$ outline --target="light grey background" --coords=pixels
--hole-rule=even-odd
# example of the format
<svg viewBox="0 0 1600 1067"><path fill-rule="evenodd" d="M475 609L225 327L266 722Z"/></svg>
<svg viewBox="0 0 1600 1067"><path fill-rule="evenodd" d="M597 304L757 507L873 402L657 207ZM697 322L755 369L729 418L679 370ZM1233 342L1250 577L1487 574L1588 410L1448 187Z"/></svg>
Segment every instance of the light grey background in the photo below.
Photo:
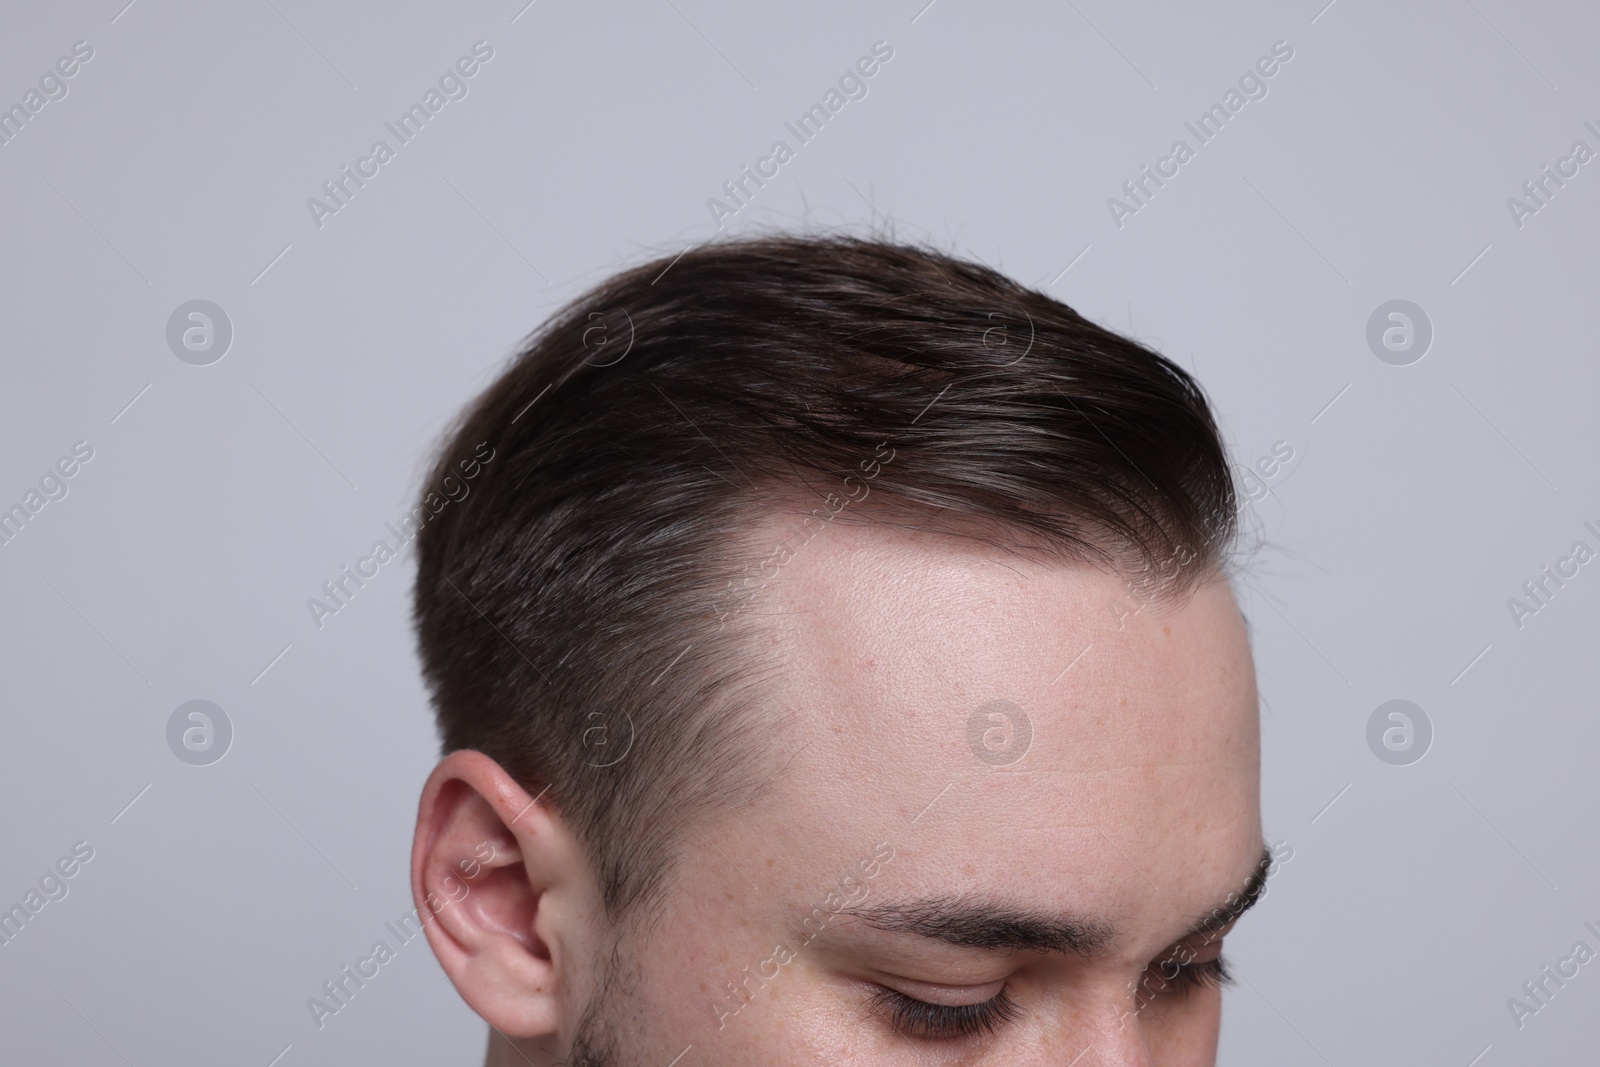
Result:
<svg viewBox="0 0 1600 1067"><path fill-rule="evenodd" d="M1251 510L1268 542L1244 586L1263 688L1266 833L1295 849L1263 905L1228 943L1241 982L1227 995L1222 1060L1231 1064L1541 1064L1591 1061L1600 1029L1600 962L1587 966L1519 1031L1505 1002L1600 923L1595 703L1600 564L1589 564L1519 629L1506 601L1600 522L1594 309L1600 162L1589 163L1519 228L1506 201L1600 124L1599 17L1588 5L1500 1L984 4L958 0L751 5L698 1L415 4L102 0L7 11L0 37L0 103L9 106L80 39L95 56L0 154L0 271L7 348L0 369L0 507L15 503L80 439L95 456L0 552L1 906L13 904L79 839L96 854L0 955L0 1058L7 1064L477 1063L484 1031L418 940L319 1032L305 1002L410 907L406 870L414 803L436 747L407 624L411 558L389 566L319 631L305 602L409 508L429 446L552 307L617 268L715 235L707 203L880 39L895 56L728 228L815 223L923 237L987 262L1172 355L1209 388L1237 459L1248 465L1284 441L1295 456ZM480 39L495 57L320 230L305 204ZM1295 56L1138 214L1115 226L1107 204L1280 39ZM168 715L191 699L214 700L233 721L232 751L210 767L184 764L166 746ZM1367 717L1390 699L1411 699L1432 719L1432 751L1412 766L1388 766L1367 748ZM236 336L220 363L191 367L166 347L168 314L193 298L225 308ZM1436 332L1425 359L1393 367L1367 349L1367 316L1391 298L1420 304Z"/></svg>

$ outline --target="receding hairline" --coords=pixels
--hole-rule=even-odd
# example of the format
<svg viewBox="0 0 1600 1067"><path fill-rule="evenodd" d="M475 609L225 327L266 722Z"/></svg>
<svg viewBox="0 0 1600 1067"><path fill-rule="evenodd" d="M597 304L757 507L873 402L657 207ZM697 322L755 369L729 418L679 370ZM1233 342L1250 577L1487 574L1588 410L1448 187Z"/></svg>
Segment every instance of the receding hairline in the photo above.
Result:
<svg viewBox="0 0 1600 1067"><path fill-rule="evenodd" d="M985 515L929 506L896 494L892 486L842 508L835 517L815 520L808 534L806 519L823 511L824 492L809 497L803 484L794 481L756 486L756 493L745 506L739 529L731 532L718 554L724 566L739 570L763 564L781 547L793 548L797 557L831 524L858 530L890 529L914 537L926 536L929 546L943 543L973 551L989 551L1047 569L1084 569L1119 579L1132 599L1161 610L1181 608L1202 586L1229 579L1232 544L1221 541L1205 546L1189 563L1173 565L1171 576L1158 575L1150 582L1146 572L1159 563L1113 531L1085 527L1081 541L1055 537ZM1050 517L1068 523L1074 517L1058 514Z"/></svg>
<svg viewBox="0 0 1600 1067"><path fill-rule="evenodd" d="M724 524L748 491L747 478L782 469L808 491L843 476L883 437L908 450L873 487L870 508L855 503L835 522L854 523L878 509L879 491L901 476L922 502L975 509L930 517L1010 552L1060 558L1051 522L1108 519L1158 563L1176 544L1199 549L1235 518L1222 504L1234 497L1224 450L1203 393L1188 373L1147 347L1091 322L1048 294L940 250L852 238L788 235L723 242L617 273L552 316L461 419L431 478L449 471L478 440L492 441L500 454L464 500L421 528L414 609L425 668L446 746L493 749L530 789L549 787L600 857L608 909L648 896L688 813L748 795L721 776L739 739L715 732L742 723L704 713L724 703L720 685L746 689L720 639L705 636L722 611L720 578L760 568L768 545L733 545L748 523ZM596 709L645 716L632 758L597 770L580 742ZM623 355L592 359L597 314L628 339ZM996 364L995 330L1010 322L1020 346L1026 319L1027 350ZM1199 565L1179 569L1180 584L1203 572Z"/></svg>

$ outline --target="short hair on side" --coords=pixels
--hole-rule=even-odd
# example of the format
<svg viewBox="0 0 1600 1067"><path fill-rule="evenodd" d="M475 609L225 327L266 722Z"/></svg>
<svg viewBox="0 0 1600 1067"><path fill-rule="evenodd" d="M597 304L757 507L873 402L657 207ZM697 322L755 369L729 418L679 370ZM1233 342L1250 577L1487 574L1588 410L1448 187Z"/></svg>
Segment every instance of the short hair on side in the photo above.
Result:
<svg viewBox="0 0 1600 1067"><path fill-rule="evenodd" d="M775 722L760 715L761 676L748 647L749 603L795 545L751 545L746 533L768 515L812 508L811 530L870 488L875 516L898 511L923 526L968 535L974 530L1119 572L1142 597L1176 595L1224 572L1237 527L1237 493L1220 436L1200 386L1175 363L989 268L924 247L849 236L772 235L719 241L619 273L570 303L535 332L449 432L427 485L478 464L469 491L420 528L413 618L444 751L479 749L561 814L591 854L611 919L660 897L688 826L761 794L756 759Z"/></svg>

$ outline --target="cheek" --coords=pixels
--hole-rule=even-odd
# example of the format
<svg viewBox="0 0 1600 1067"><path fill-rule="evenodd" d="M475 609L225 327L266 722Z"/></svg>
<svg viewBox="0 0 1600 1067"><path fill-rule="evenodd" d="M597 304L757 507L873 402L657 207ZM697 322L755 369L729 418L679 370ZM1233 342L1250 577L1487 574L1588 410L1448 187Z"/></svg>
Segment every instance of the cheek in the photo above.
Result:
<svg viewBox="0 0 1600 1067"><path fill-rule="evenodd" d="M822 1063L834 1067L898 1067L902 1065L945 1063L937 1058L908 1056L906 1046L896 1041L869 1016L864 997L853 984L807 969L799 961L783 968L786 976L768 990L772 995L755 999L721 1034L695 1046L694 1053L705 1057L698 1062L726 1067L813 1067ZM678 1067L686 1067L689 1057Z"/></svg>
<svg viewBox="0 0 1600 1067"><path fill-rule="evenodd" d="M638 1056L620 1061L665 1065L692 1043L693 1051L678 1064L685 1067L690 1061L734 1067L811 1067L816 1064L858 1067L899 1063L885 1056L875 1056L860 1001L831 979L818 962L816 944L801 949L798 934L787 932L781 917L763 913L745 918L701 904L682 908L686 922L662 923L653 934L636 969L630 967L632 995L622 995L612 1009L634 1029L622 1046ZM800 951L789 963L770 963L777 941L784 938ZM721 892L712 899L730 903Z"/></svg>
<svg viewBox="0 0 1600 1067"><path fill-rule="evenodd" d="M1152 1062L1173 1067L1214 1067L1221 1017L1222 989L1203 987L1194 989L1185 996L1159 996L1139 1016L1144 1037L1152 1052Z"/></svg>

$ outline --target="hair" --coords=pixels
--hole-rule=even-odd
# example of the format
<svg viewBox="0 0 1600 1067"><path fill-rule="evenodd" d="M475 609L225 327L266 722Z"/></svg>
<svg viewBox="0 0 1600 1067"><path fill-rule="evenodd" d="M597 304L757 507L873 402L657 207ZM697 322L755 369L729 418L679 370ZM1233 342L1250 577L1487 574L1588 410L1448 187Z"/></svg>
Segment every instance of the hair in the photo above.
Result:
<svg viewBox="0 0 1600 1067"><path fill-rule="evenodd" d="M1201 387L1175 363L989 268L925 248L853 237L784 235L720 241L623 271L571 302L528 338L497 380L462 414L439 454L429 485L472 469L472 492L441 504L420 531L413 617L444 750L479 749L564 818L591 854L610 918L661 897L683 832L694 822L761 794L756 758L772 732L745 609L797 547L755 541L764 520L812 507L806 525L813 535L846 504L873 492L873 521L914 520L916 525L1114 570L1144 600L1178 595L1223 572L1237 526L1236 492L1224 448Z"/></svg>

